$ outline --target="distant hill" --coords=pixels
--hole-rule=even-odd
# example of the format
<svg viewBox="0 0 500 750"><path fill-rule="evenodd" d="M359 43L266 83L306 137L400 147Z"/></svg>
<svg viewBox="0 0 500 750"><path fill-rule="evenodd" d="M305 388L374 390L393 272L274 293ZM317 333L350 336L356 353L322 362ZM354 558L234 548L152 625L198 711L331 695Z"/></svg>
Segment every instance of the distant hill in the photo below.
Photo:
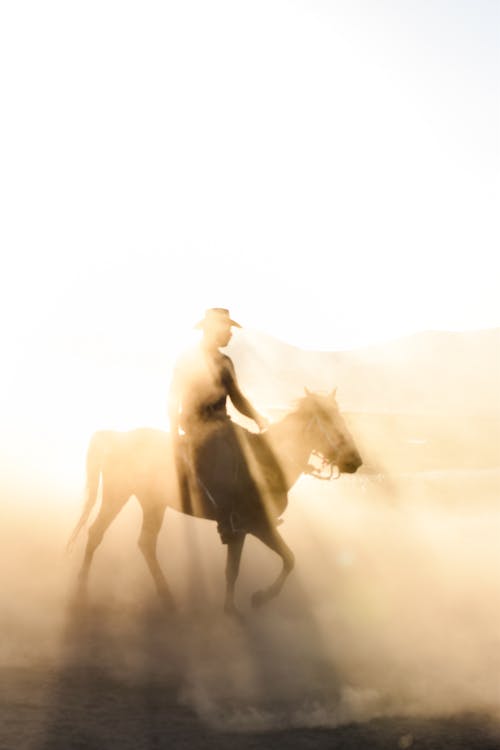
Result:
<svg viewBox="0 0 500 750"><path fill-rule="evenodd" d="M242 386L259 403L269 405L287 405L303 393L303 387L326 391L337 385L339 402L343 410L361 412L493 416L500 417L500 328L473 332L424 332L376 346L341 352L313 352L300 349L258 332L242 330L232 341L228 350L235 363Z"/></svg>
<svg viewBox="0 0 500 750"><path fill-rule="evenodd" d="M234 360L241 386L258 407L264 409L274 419L302 394L305 385L312 390L328 391L338 385L337 399L363 457L363 471L392 473L452 469L481 469L500 466L500 329L468 333L426 332L400 339L378 346L343 352L311 352L294 347L261 333L242 330L234 339L228 351Z"/></svg>

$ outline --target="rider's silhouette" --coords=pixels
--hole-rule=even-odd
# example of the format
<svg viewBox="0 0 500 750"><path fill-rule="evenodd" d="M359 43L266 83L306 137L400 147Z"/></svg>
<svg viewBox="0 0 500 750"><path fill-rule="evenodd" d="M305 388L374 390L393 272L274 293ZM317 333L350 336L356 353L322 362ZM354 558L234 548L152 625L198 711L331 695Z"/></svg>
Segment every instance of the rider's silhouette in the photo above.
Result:
<svg viewBox="0 0 500 750"><path fill-rule="evenodd" d="M260 430L267 426L267 420L256 411L240 390L232 360L219 350L228 345L232 335L231 327L242 327L230 318L229 311L224 308L210 308L196 327L202 330L202 337L197 347L179 360L175 368L170 390L169 405L169 417L179 471L186 474L186 465L191 476L191 490L206 493L213 504L218 522L218 528L223 542L228 542L235 532L231 519L232 503L217 488L223 484L225 478L220 474L238 466L242 453L234 428L227 412L226 404L228 396L238 411L255 421ZM179 428L184 432L187 438L186 450L181 447Z"/></svg>

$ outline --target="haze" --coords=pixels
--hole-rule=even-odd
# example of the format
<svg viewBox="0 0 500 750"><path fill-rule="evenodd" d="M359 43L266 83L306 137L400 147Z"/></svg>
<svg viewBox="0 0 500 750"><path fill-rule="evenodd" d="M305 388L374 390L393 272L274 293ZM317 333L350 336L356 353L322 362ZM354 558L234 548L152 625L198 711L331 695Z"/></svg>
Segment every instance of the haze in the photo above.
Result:
<svg viewBox="0 0 500 750"><path fill-rule="evenodd" d="M0 374L2 666L13 674L32 675L35 692L5 693L14 706L36 706L30 725L39 744L65 720L64 687L81 665L97 667L123 684L172 678L187 705L211 725L227 728L333 725L395 713L433 715L475 710L498 717L499 443L496 339L500 325L498 254L498 5L490 2L374 3L367 1L186 2L3 3L0 13L0 90L3 106L0 143L2 368ZM339 399L366 460L364 473L327 485L304 478L292 496L283 531L297 556L297 570L280 600L261 616L249 613L246 634L219 619L224 551L209 525L167 514L159 555L179 601L184 632L164 623L136 543L140 517L133 498L96 555L89 620L76 624L68 604L85 537L69 559L62 552L83 500L85 450L92 432L101 428L167 427L166 400L172 364L179 351L195 340L194 323L213 305L224 305L244 327L231 344L236 367L256 405L274 419L307 387L339 387ZM384 349L388 341L426 331L467 332L479 343L470 358L451 358L445 346L432 349L425 373L412 345ZM244 555L240 602L275 571L273 558L251 541ZM450 407L436 418L436 402Z"/></svg>

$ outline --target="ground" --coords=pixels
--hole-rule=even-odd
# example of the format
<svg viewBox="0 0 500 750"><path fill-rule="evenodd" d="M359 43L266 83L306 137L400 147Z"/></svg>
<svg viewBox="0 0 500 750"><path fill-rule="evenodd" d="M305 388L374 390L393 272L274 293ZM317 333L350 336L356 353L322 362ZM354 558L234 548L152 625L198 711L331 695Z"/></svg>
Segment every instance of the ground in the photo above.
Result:
<svg viewBox="0 0 500 750"><path fill-rule="evenodd" d="M76 573L82 557L85 534L71 557L63 554L64 541L79 513L78 503L38 514L33 504L3 515L1 544L3 552L0 660L0 750L119 750L261 748L299 749L491 750L500 748L500 613L498 597L499 548L498 471L434 473L394 477L360 476L328 484L309 479L300 484L281 529L296 554L297 567L281 596L258 613L249 607L250 592L277 573L277 561L253 539L245 549L237 600L243 616L241 622L226 618L222 612L224 550L212 525L171 514L160 538L159 555L179 605L175 617L161 608L136 545L141 512L134 502L115 523L97 555L86 598L75 595Z"/></svg>

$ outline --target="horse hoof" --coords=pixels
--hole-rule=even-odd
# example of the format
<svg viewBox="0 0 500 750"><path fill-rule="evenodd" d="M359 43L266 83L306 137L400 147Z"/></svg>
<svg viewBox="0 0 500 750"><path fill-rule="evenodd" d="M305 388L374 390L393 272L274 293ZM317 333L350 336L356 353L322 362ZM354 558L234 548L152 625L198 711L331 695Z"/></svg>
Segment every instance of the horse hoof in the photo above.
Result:
<svg viewBox="0 0 500 750"><path fill-rule="evenodd" d="M238 623L244 623L244 617L235 606L231 607L224 607L224 614L235 622Z"/></svg>
<svg viewBox="0 0 500 750"><path fill-rule="evenodd" d="M260 608L266 601L266 595L264 591L257 591L252 595L251 600L252 607L255 609Z"/></svg>
<svg viewBox="0 0 500 750"><path fill-rule="evenodd" d="M159 600L161 604L162 608L166 614L170 614L172 615L176 614L177 610L176 605L174 600L170 594L165 592L159 592Z"/></svg>
<svg viewBox="0 0 500 750"><path fill-rule="evenodd" d="M86 576L79 575L76 581L76 584L73 591L73 596L75 600L86 600L88 593L88 581Z"/></svg>
<svg viewBox="0 0 500 750"><path fill-rule="evenodd" d="M77 585L74 589L70 594L69 599L69 604L70 608L77 610L85 609L88 604L88 598L87 587L84 585Z"/></svg>

